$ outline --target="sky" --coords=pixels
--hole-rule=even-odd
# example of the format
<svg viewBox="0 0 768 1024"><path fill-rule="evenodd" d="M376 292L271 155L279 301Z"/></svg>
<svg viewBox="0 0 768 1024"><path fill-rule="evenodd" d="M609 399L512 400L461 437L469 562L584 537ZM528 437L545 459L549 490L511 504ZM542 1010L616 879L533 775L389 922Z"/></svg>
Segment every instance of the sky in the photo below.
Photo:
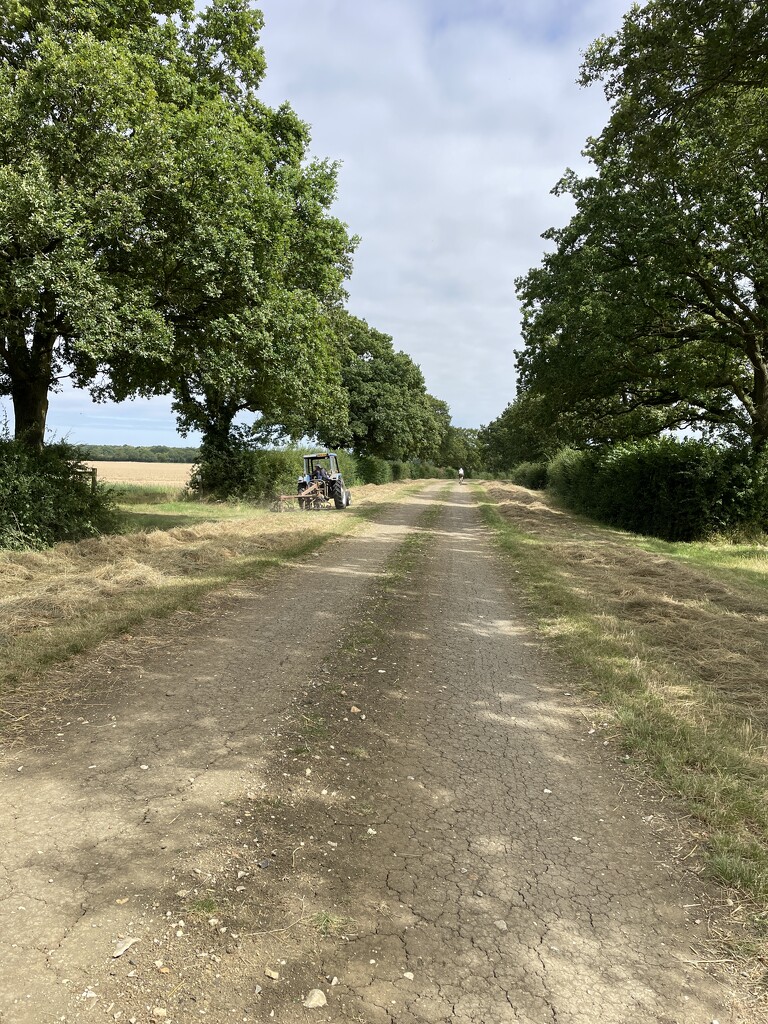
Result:
<svg viewBox="0 0 768 1024"><path fill-rule="evenodd" d="M448 403L455 426L480 427L498 416L515 395L515 351L521 346L519 310L513 281L539 262L547 244L539 237L548 227L566 223L572 213L568 198L553 198L551 190L566 168L585 169L581 151L587 138L601 131L609 112L600 87L581 88L576 81L583 51L595 37L618 30L629 0L260 0L266 23L262 36L268 68L260 96L272 106L287 100L312 130L312 156L340 161L338 199L333 211L361 239L348 286L350 311L385 333L422 368L429 393ZM87 393L69 389L50 397L49 436L81 443L148 445L196 444L196 435L181 440L167 399L95 405Z"/></svg>

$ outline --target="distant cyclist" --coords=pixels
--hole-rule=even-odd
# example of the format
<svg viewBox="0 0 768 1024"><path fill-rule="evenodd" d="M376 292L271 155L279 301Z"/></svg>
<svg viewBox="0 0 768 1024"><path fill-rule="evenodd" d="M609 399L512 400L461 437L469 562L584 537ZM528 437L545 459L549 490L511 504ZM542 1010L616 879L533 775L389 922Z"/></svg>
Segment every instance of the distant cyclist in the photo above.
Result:
<svg viewBox="0 0 768 1024"><path fill-rule="evenodd" d="M464 471L462 467L459 467L458 471L458 475L459 483L463 485L464 479Z"/></svg>

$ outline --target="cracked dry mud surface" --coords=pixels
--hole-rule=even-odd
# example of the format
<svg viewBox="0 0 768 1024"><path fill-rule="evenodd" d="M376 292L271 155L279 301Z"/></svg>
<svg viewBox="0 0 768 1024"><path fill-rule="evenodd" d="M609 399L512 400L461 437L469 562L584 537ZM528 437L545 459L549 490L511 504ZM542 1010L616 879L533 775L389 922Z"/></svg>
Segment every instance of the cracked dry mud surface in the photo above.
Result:
<svg viewBox="0 0 768 1024"><path fill-rule="evenodd" d="M701 902L696 875L685 875L647 823L648 804L624 778L616 756L589 743L577 688L547 658L515 603L467 488L431 484L364 531L252 586L238 585L210 600L200 613L180 615L69 666L92 695L87 703L58 709L49 732L4 757L0 832L0 1020L5 1024L105 1020L147 1022L323 1021L578 1024L703 1024L758 1020L739 1008L730 981L691 964ZM328 1005L309 1010L302 1003L311 989L322 989ZM126 939L139 940L118 957L112 955Z"/></svg>

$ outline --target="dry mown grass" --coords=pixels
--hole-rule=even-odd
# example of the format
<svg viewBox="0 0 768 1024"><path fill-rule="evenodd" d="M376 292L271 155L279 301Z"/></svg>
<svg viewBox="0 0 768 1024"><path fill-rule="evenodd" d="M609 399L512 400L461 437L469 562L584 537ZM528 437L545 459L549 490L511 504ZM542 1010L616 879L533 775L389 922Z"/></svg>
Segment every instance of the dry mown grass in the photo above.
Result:
<svg viewBox="0 0 768 1024"><path fill-rule="evenodd" d="M539 495L511 485L496 485L488 490L501 514L530 536L546 541L561 581L600 622L603 633L620 639L630 631L644 646L657 666L662 663L673 670L677 700L682 699L681 682L691 703L717 704L730 715L741 716L758 733L768 737L768 645L764 639L768 618L764 595L737 582L727 583L697 569L636 546L626 533L588 526L546 503Z"/></svg>
<svg viewBox="0 0 768 1024"><path fill-rule="evenodd" d="M0 670L0 726L25 717L36 700L40 670L154 615L163 615L188 605L203 594L236 579L258 575L286 559L309 551L335 536L348 533L405 490L402 484L354 488L354 508L342 513L331 511L274 513L255 509L248 518L127 534L60 545L42 552L0 552L0 649L3 655Z"/></svg>

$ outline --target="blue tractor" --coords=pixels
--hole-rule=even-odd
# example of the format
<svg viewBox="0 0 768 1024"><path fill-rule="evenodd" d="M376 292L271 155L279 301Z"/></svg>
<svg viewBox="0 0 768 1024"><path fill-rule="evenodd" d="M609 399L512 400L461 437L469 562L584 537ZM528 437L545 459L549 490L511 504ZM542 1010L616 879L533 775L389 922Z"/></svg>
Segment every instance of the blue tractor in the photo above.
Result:
<svg viewBox="0 0 768 1024"><path fill-rule="evenodd" d="M301 509L319 508L333 501L336 509L346 509L351 501L350 491L346 487L338 463L337 455L331 451L303 456L303 475L299 477L296 496Z"/></svg>

